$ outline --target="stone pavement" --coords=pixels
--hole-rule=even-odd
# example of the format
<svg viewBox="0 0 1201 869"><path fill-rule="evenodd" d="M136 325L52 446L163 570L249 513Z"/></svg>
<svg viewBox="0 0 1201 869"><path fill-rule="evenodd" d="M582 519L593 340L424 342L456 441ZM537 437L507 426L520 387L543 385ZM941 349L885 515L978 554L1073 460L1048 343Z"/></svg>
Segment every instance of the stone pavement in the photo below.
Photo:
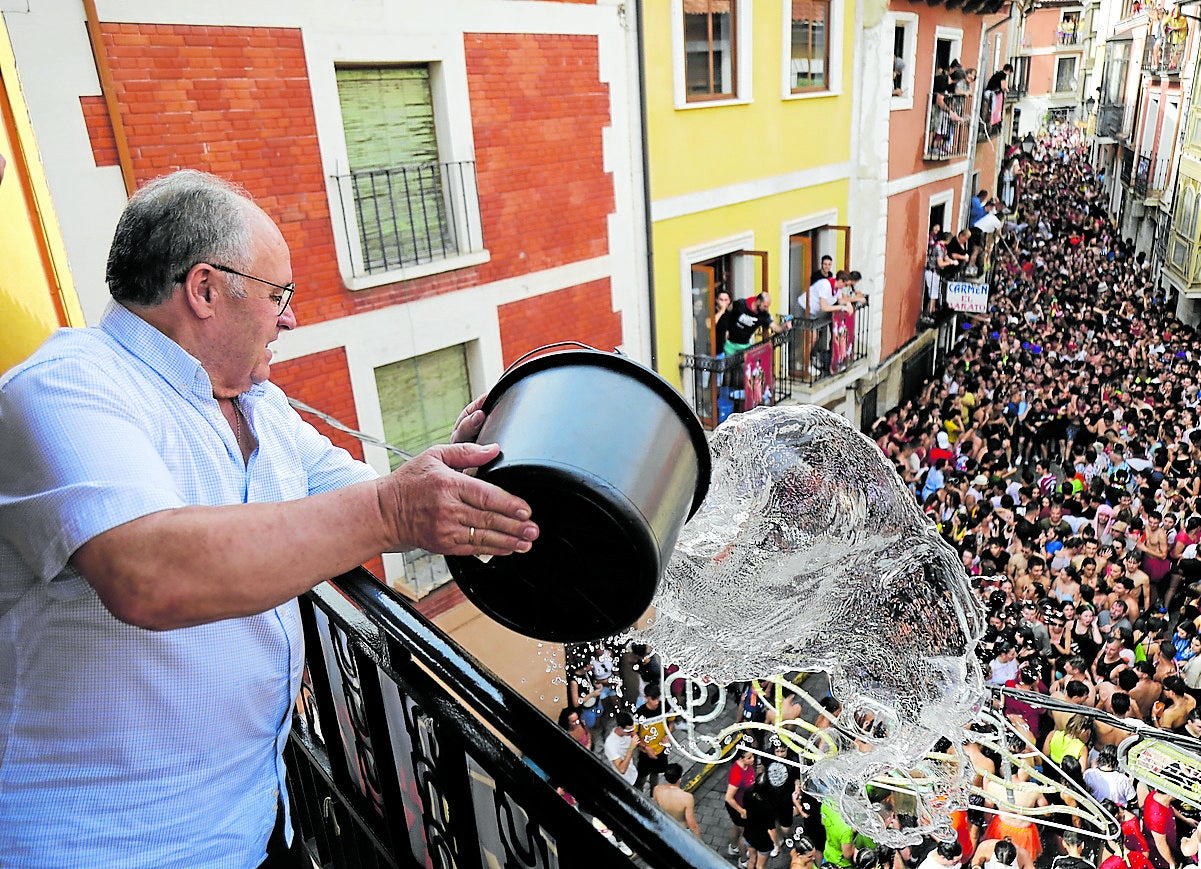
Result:
<svg viewBox="0 0 1201 869"><path fill-rule="evenodd" d="M730 762L708 765L690 761L677 753L673 758L685 768L681 785L695 796L695 812L703 839L707 845L735 866L738 858L727 854L732 825L724 807L724 801ZM736 702L728 698L727 707L719 717L713 721L697 727L699 733L714 735L737 719L739 710ZM828 693L828 679L823 672L806 675L804 688L816 699ZM785 869L789 864L789 852L781 846L780 855L767 861L767 869Z"/></svg>

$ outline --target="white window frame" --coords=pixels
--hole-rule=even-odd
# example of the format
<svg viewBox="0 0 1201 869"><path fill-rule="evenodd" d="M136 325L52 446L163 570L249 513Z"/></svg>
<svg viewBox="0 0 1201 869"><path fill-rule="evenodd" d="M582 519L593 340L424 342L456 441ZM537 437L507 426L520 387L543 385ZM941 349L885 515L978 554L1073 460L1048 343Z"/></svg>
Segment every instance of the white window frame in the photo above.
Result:
<svg viewBox="0 0 1201 869"><path fill-rule="evenodd" d="M940 205L945 205L947 218L942 227L942 231L954 234L958 230L953 228L959 225L955 209L955 192L953 188L929 195L926 212L928 216L931 209ZM929 229L928 225L925 230L928 235Z"/></svg>
<svg viewBox="0 0 1201 869"><path fill-rule="evenodd" d="M826 36L828 52L830 58L826 74L827 88L823 90L792 93L791 64L792 34L791 0L781 0L782 24L782 60L781 64L782 82L781 96L785 100L800 100L824 97L842 94L842 71L845 58L842 51L844 36L845 16L843 0L830 0L830 12Z"/></svg>
<svg viewBox="0 0 1201 869"><path fill-rule="evenodd" d="M1079 79L1082 67L1082 55L1075 53L1068 53L1055 55L1055 77L1053 95L1064 95L1076 93L1079 89ZM1073 66L1072 79L1074 80L1071 87L1061 90L1059 87L1059 64L1065 60L1073 60Z"/></svg>
<svg viewBox="0 0 1201 869"><path fill-rule="evenodd" d="M733 0L735 15L734 49L735 59L736 94L734 98L727 99L688 101L685 70L685 40L683 16L683 0L670 0L673 78L674 88L674 107L678 110L688 110L749 103L753 101L752 78L753 73L752 60L753 51L751 9L751 0Z"/></svg>
<svg viewBox="0 0 1201 869"><path fill-rule="evenodd" d="M306 34L305 50L326 185L332 232L343 282L351 292L487 263L491 257L486 247L458 256L370 274L362 273L356 216L343 212L335 176L344 175L350 170L336 76L336 66L352 64L374 66L413 64L428 64L440 163L473 162L475 158L464 46L461 34L383 35L360 34L353 40L343 40L336 32ZM463 224L456 228L474 238L483 238L478 195L467 198L466 213L458 217Z"/></svg>
<svg viewBox="0 0 1201 869"><path fill-rule="evenodd" d="M779 299L783 304L781 309L786 313L790 312L792 300L789 296L790 241L793 236L824 227L841 225L837 208L833 208L825 211L802 216L781 222L780 251L778 258ZM819 249L812 252L816 262L820 263L820 257L827 254L834 257L835 253L834 234L826 231L819 240ZM808 289L808 284L800 288L802 292ZM802 281L809 276L803 274ZM836 264L835 270L842 267Z"/></svg>
<svg viewBox="0 0 1201 869"><path fill-rule="evenodd" d="M692 315L693 305L692 266L725 255L748 250L756 250L753 231L748 231L691 247L683 248L679 251L682 346L686 348L693 348L696 337ZM684 378L684 393L690 401L694 400L692 378Z"/></svg>
<svg viewBox="0 0 1201 869"><path fill-rule="evenodd" d="M905 68L902 75L902 96L891 96L890 111L913 109L916 57L918 40L919 18L916 13L900 12L888 12L888 20L894 33L897 26L902 26L905 30L903 57ZM891 83L893 53L891 43L888 50L888 74Z"/></svg>

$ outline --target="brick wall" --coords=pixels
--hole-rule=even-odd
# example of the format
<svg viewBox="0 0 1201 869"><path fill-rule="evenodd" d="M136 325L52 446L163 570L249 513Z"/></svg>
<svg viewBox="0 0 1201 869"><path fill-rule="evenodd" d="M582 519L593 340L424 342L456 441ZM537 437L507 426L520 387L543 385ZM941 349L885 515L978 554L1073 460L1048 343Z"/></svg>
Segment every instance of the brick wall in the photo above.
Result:
<svg viewBox="0 0 1201 869"><path fill-rule="evenodd" d="M119 165L119 156L117 151L114 132L103 96L80 96L80 102L89 134L95 165L99 167Z"/></svg>
<svg viewBox="0 0 1201 869"><path fill-rule="evenodd" d="M600 82L597 39L589 36L507 34L465 35L484 238L493 260L485 265L353 293L341 285L300 29L104 23L101 27L138 183L181 167L200 168L242 183L279 225L293 252L293 269L304 278L293 304L300 322L324 321L601 255L608 251L606 217L615 207L611 178L603 166L601 131L609 122L608 87ZM80 100L97 160L111 161L112 131L99 96Z"/></svg>
<svg viewBox="0 0 1201 869"><path fill-rule="evenodd" d="M620 315L612 310L611 288L608 278L567 288L537 297L509 303L498 308L503 360L506 366L528 351L553 342L574 340L608 352L622 342Z"/></svg>
<svg viewBox="0 0 1201 869"><path fill-rule="evenodd" d="M609 88L599 80L599 51L596 37L583 35L465 34L465 43L485 244L493 257L481 270L485 280L494 280L602 255L608 252L606 217L614 210L612 177L604 171L601 134L609 122Z"/></svg>

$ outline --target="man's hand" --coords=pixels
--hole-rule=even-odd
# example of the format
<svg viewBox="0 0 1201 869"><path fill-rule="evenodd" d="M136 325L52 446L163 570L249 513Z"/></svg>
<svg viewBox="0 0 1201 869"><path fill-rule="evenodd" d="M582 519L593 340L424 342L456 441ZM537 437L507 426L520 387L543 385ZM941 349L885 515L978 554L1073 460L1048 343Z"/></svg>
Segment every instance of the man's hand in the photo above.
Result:
<svg viewBox="0 0 1201 869"><path fill-rule="evenodd" d="M434 446L409 461L376 484L382 518L391 535L396 549L421 548L441 554L464 555L502 555L528 551L538 535L538 526L530 521L531 511L527 503L493 485L460 472L485 465L499 454L499 446L460 443ZM473 410L456 425L459 430L470 429Z"/></svg>
<svg viewBox="0 0 1201 869"><path fill-rule="evenodd" d="M461 412L455 423L450 439L451 444L464 443L474 443L479 434L486 416L481 408L488 395L484 394L477 397Z"/></svg>

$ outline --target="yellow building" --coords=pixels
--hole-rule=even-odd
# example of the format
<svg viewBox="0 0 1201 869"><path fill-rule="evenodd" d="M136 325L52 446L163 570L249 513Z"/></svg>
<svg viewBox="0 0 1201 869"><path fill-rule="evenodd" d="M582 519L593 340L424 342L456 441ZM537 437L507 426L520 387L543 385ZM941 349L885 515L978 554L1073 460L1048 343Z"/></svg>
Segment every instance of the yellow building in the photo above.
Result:
<svg viewBox="0 0 1201 869"><path fill-rule="evenodd" d="M56 327L82 324L83 320L66 262L66 257L16 73L16 65L3 21L0 17L0 248L4 265L0 274L0 373L26 358Z"/></svg>
<svg viewBox="0 0 1201 869"><path fill-rule="evenodd" d="M647 156L653 252L653 331L658 371L683 390L707 425L715 425L729 410L752 406L750 397L719 389L730 377L718 374L714 324L714 297L724 289L736 300L768 292L773 314L805 318L809 278L823 253L833 256L835 270L849 263L848 201L852 172L851 152L854 4L813 0L672 0L643 6ZM805 324L811 335L780 335L771 351L777 381L759 385L788 388L795 382L811 401L820 382L846 378L823 353L814 324Z"/></svg>

